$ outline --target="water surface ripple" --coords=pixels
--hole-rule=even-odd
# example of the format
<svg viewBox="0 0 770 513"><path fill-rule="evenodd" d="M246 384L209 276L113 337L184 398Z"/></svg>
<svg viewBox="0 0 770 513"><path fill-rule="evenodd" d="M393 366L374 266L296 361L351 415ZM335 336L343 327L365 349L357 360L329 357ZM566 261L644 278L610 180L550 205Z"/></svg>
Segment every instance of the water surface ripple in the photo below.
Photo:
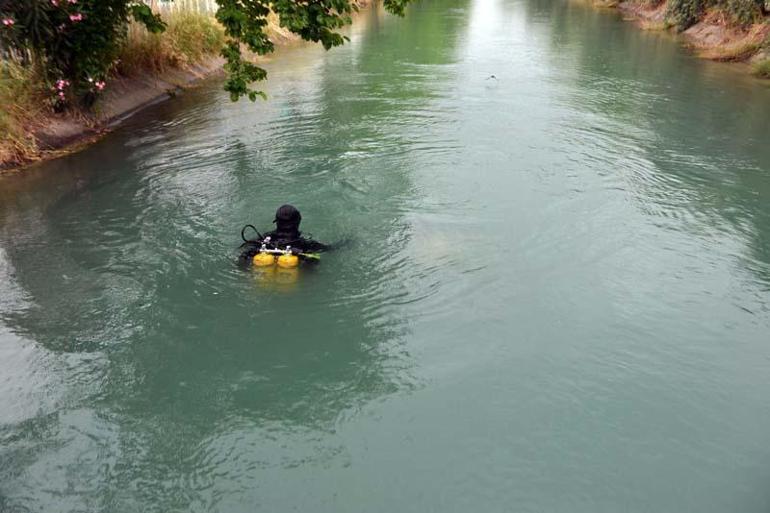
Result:
<svg viewBox="0 0 770 513"><path fill-rule="evenodd" d="M556 0L423 0L400 20L369 9L350 32L351 44L327 53L314 47L281 52L270 66L269 102L230 104L217 79L136 117L97 144L77 154L0 178L0 512L452 512L766 512L770 510L770 209L770 89L728 66L699 61L664 36L636 30L612 15ZM268 230L274 209L288 200L302 209L304 229L322 241L347 243L293 279L245 273L233 266L240 227L248 222Z"/></svg>

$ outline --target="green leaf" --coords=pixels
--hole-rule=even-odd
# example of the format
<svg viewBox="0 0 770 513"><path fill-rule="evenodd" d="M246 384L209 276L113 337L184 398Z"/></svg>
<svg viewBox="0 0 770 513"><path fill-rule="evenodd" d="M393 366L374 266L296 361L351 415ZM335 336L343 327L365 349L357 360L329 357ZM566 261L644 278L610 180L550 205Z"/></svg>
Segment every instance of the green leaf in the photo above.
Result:
<svg viewBox="0 0 770 513"><path fill-rule="evenodd" d="M153 13L150 7L142 2L137 4L131 4L130 7L131 14L134 20L144 25L150 33L160 33L164 31L167 25L161 18L159 14Z"/></svg>

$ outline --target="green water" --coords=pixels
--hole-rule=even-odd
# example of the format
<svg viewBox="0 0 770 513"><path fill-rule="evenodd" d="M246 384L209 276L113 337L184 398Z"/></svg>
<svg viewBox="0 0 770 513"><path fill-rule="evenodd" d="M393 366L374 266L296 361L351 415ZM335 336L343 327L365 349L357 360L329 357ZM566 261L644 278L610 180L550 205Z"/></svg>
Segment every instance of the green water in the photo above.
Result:
<svg viewBox="0 0 770 513"><path fill-rule="evenodd" d="M368 11L356 26L349 45L328 53L312 48L284 52L270 67L269 102L230 104L218 80L139 115L86 151L0 178L0 512L583 512L768 512L770 506L770 88L729 66L695 60L669 38L637 30L614 15L555 0L446 0L420 2L401 20ZM240 227L248 221L268 229L274 208L288 200L303 210L303 229L324 242L353 241L289 283L259 279L233 265Z"/></svg>

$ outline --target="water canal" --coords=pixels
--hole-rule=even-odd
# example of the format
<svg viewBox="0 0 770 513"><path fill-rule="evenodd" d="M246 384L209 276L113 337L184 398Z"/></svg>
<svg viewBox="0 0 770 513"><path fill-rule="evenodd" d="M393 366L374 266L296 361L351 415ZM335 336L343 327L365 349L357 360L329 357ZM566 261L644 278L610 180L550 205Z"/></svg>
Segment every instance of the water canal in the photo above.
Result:
<svg viewBox="0 0 770 513"><path fill-rule="evenodd" d="M74 155L0 178L0 511L5 512L486 512L768 512L770 500L770 88L724 65L698 61L668 38L639 30L611 15L557 0L424 0L400 20L369 10L351 32L351 44L327 53L315 48L287 51L269 65L268 102L231 104L216 80L135 117L102 141ZM314 269L287 281L268 281L237 269L232 261L243 223L268 228L275 208L288 200L303 210L303 229L323 241L351 240Z"/></svg>

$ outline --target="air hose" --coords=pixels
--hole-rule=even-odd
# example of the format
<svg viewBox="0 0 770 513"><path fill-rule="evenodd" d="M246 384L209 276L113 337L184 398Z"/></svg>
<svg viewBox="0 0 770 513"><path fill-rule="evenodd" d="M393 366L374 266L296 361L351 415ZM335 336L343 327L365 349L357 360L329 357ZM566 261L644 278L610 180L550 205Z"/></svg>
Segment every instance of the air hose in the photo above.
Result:
<svg viewBox="0 0 770 513"><path fill-rule="evenodd" d="M263 239L264 238L260 232L253 225L249 224L248 224L243 227L241 234L242 239L245 243L252 242L256 242ZM255 231L258 237L256 240L250 240L245 238L245 231L248 227Z"/></svg>

